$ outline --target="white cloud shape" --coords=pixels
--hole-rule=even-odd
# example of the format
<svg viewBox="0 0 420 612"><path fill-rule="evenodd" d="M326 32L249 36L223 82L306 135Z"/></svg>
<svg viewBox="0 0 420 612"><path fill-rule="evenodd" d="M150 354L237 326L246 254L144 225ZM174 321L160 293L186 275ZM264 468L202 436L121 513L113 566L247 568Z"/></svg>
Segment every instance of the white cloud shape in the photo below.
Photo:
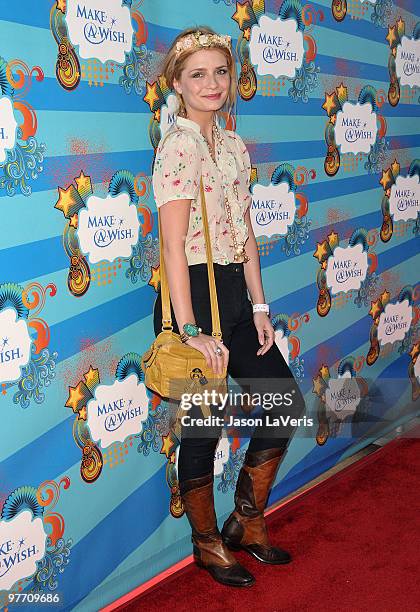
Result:
<svg viewBox="0 0 420 612"><path fill-rule="evenodd" d="M223 471L223 465L228 461L229 457L230 448L229 439L227 438L226 431L223 429L217 446L215 451L214 460L214 475L220 475Z"/></svg>
<svg viewBox="0 0 420 612"><path fill-rule="evenodd" d="M20 379L21 375L21 368L27 365L30 359L31 345L32 341L30 337L26 320L22 319L18 319L16 311L12 308L6 308L0 312L0 382L14 382Z"/></svg>
<svg viewBox="0 0 420 612"><path fill-rule="evenodd" d="M253 188L251 205L250 210L251 221L255 236L265 236L270 237L276 234L282 235L286 235L289 227L294 221L296 209L295 196L294 192L289 190L289 186L286 182L282 182L277 185L270 184L266 186L257 183Z"/></svg>
<svg viewBox="0 0 420 612"><path fill-rule="evenodd" d="M411 325L413 314L413 309L407 298L401 302L397 302L396 304L390 303L386 305L384 310L380 315L378 327L378 339L381 345L382 346L389 343L393 343L397 341L403 340Z"/></svg>
<svg viewBox="0 0 420 612"><path fill-rule="evenodd" d="M327 284L331 289L333 294L343 291L346 292L353 289L358 290L362 282L366 277L368 266L368 261L367 252L363 250L363 247L360 243L353 246L341 247L336 247L333 254L328 260L326 274L327 280Z"/></svg>
<svg viewBox="0 0 420 612"><path fill-rule="evenodd" d="M95 391L95 397L90 400L87 405L88 418L87 423L93 440L100 443L103 449L115 442L123 442L130 434L138 434L142 429L142 422L148 418L148 397L144 383L139 383L136 374L131 374L122 381L117 380L111 385L99 385Z"/></svg>
<svg viewBox="0 0 420 612"><path fill-rule="evenodd" d="M400 80L400 86L408 85L411 87L416 86L420 87L420 39L415 40L404 35L401 40L401 43L397 46L396 57L396 73Z"/></svg>
<svg viewBox="0 0 420 612"><path fill-rule="evenodd" d="M329 378L328 386L325 392L325 397L327 410L338 420L343 420L347 417L352 416L356 411L361 399L360 390L357 381L353 378L349 376L345 376L336 378Z"/></svg>
<svg viewBox="0 0 420 612"><path fill-rule="evenodd" d="M168 129L171 127L176 119L177 112L179 107L178 100L175 94L169 94L165 105L162 106L160 116L160 124L161 136L163 137Z"/></svg>
<svg viewBox="0 0 420 612"><path fill-rule="evenodd" d="M45 531L42 519L38 517L34 518L31 510L24 510L8 521L0 521L0 591L10 589L16 582L34 574L37 568L36 562L41 560L45 554L47 534Z"/></svg>
<svg viewBox="0 0 420 612"><path fill-rule="evenodd" d="M6 160L6 150L11 150L15 147L16 141L16 131L18 124L15 118L12 101L7 96L1 96L0 99L0 164Z"/></svg>
<svg viewBox="0 0 420 612"><path fill-rule="evenodd" d="M230 446L229 440L227 437L226 432L223 428L215 453L214 458L214 475L217 476L223 472L223 465L229 460ZM175 452L175 465L178 474L178 461L180 446L178 445Z"/></svg>
<svg viewBox="0 0 420 612"><path fill-rule="evenodd" d="M390 205L390 213L393 217L394 221L413 219L417 219L417 216L420 209L419 203L420 201L420 188L419 177L417 174L405 177L398 175L395 183L392 185L389 199Z"/></svg>
<svg viewBox="0 0 420 612"><path fill-rule="evenodd" d="M130 204L130 199L128 194L124 192L114 196L109 195L105 198L92 195L87 199L86 208L82 208L79 213L77 234L82 252L88 256L90 263L96 263L103 260L113 261L118 257L129 257L132 252L132 247L138 242L139 222L136 204Z"/></svg>
<svg viewBox="0 0 420 612"><path fill-rule="evenodd" d="M372 106L370 102L366 102L362 104L358 103L345 102L343 105L343 110L338 111L336 120L335 131L335 135L336 143L341 146L341 152L346 153L351 152L355 154L360 152L369 153L371 146L375 143L377 134L377 114L372 111Z"/></svg>
<svg viewBox="0 0 420 612"><path fill-rule="evenodd" d="M286 335L285 337L283 331L281 328L275 331L275 342L287 364L289 364L289 350L288 339Z"/></svg>
<svg viewBox="0 0 420 612"><path fill-rule="evenodd" d="M304 54L303 33L299 30L295 19L282 20L278 16L275 20L263 14L257 24L252 25L249 47L251 63L257 67L257 74L265 75L294 77L296 70L302 66Z"/></svg>
<svg viewBox="0 0 420 612"><path fill-rule="evenodd" d="M95 58L103 62L112 61L123 64L125 60L125 53L132 51L133 31L129 6L121 6L121 1L106 2L102 0L67 0L65 20L67 25L70 40L73 45L79 45L79 56L83 59Z"/></svg>

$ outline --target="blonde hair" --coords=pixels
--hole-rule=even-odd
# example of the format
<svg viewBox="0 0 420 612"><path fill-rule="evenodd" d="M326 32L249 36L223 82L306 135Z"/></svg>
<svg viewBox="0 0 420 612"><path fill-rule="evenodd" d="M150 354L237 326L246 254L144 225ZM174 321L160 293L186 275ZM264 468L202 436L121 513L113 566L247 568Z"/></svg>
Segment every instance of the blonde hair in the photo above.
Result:
<svg viewBox="0 0 420 612"><path fill-rule="evenodd" d="M184 50L181 54L177 55L176 50L176 44L180 39L189 34L199 31L205 34L217 34L214 30L207 26L199 26L183 30L174 40L166 56L162 67L161 72L169 88L173 90L173 86L174 80L179 80L182 71L186 60L199 49L196 48ZM233 54L226 47L220 46L213 46L207 48L216 48L221 51L225 55L230 76L230 85L227 99L222 107L216 113L219 118L223 117L227 123L229 116L235 114L235 108L237 97L237 89L238 85L235 58ZM182 96L174 90L179 102L179 114L185 116L186 111Z"/></svg>

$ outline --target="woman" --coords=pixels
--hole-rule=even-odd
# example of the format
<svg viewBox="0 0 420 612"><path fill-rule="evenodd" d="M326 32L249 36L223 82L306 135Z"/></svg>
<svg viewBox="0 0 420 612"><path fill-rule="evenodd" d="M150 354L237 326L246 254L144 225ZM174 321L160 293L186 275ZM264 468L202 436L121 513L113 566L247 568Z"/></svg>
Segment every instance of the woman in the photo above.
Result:
<svg viewBox="0 0 420 612"><path fill-rule="evenodd" d="M286 363L274 341L275 337L263 291L258 250L250 219L251 196L249 190L251 165L247 149L239 135L219 126L218 117L231 112L235 103L237 86L235 65L229 37L216 34L208 27L185 30L175 39L166 57L162 73L169 87L175 91L179 104L178 116L158 145L153 174L154 195L160 214L165 263L171 299L173 331L182 334L183 341L201 352L215 372L221 373L223 365L227 366L229 375L235 379L253 379L253 391L291 391L295 400L291 408L273 406L271 417L285 413L298 418L304 407L303 398ZM211 436L204 429L200 437L182 435L178 463L178 476L181 498L191 526L194 558L198 565L205 567L216 580L230 586L249 586L256 580L235 558L230 550L245 549L260 561L273 564L290 562L290 554L269 544L263 514L270 488L293 431L292 426L273 433L273 427L255 426L236 486L234 510L225 522L221 534L218 529L214 507L213 488L214 455L220 431ZM212 327L207 268L199 189L201 175L204 185L222 333L222 341L211 336ZM160 293L154 305L154 329L157 337L162 325L162 307Z"/></svg>

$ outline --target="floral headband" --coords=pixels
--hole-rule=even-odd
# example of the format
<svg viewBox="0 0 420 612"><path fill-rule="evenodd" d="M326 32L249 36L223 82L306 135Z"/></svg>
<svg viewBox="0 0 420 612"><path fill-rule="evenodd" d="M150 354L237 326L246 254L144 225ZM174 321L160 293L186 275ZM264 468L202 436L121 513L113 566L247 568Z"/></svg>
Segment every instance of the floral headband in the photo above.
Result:
<svg viewBox="0 0 420 612"><path fill-rule="evenodd" d="M215 47L224 47L231 51L231 37L228 35L223 35L204 33L197 31L195 32L184 36L176 43L175 52L176 56L180 55L184 50Z"/></svg>

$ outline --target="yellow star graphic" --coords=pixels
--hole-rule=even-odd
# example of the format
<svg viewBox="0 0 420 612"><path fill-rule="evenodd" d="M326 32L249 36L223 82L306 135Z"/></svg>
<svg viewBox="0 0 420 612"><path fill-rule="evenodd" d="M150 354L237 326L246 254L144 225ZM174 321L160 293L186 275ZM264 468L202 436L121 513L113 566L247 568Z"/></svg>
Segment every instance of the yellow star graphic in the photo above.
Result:
<svg viewBox="0 0 420 612"><path fill-rule="evenodd" d="M392 182L392 177L391 170L389 168L385 171L383 170L382 172L382 176L379 182L383 186L384 190L387 189L389 183Z"/></svg>
<svg viewBox="0 0 420 612"><path fill-rule="evenodd" d="M396 27L394 26L388 26L388 33L386 37L386 41L387 39L391 48L396 39Z"/></svg>
<svg viewBox="0 0 420 612"><path fill-rule="evenodd" d="M65 402L65 407L71 407L74 413L76 413L78 404L83 398L83 393L81 392L81 388L82 382L78 382L80 383L75 387L69 387L69 396L66 403Z"/></svg>
<svg viewBox="0 0 420 612"><path fill-rule="evenodd" d="M57 0L57 9L61 11L64 15L66 11L66 0Z"/></svg>
<svg viewBox="0 0 420 612"><path fill-rule="evenodd" d="M332 110L336 105L334 99L335 95L334 93L330 94L326 93L325 96L325 101L323 105L322 106L326 111L328 115L330 115Z"/></svg>
<svg viewBox="0 0 420 612"><path fill-rule="evenodd" d="M369 312L374 320L375 320L380 313L381 311L381 309L379 305L379 300L375 301L377 302L371 302L371 308Z"/></svg>
<svg viewBox="0 0 420 612"><path fill-rule="evenodd" d="M250 39L251 27L250 29L249 27L244 29L243 34L244 38L249 41Z"/></svg>
<svg viewBox="0 0 420 612"><path fill-rule="evenodd" d="M331 248L339 243L338 234L333 231L328 235L328 241Z"/></svg>
<svg viewBox="0 0 420 612"><path fill-rule="evenodd" d="M152 267L152 275L150 279L148 284L152 286L155 290L156 291L158 291L158 289L160 281L160 277L159 266L157 267Z"/></svg>
<svg viewBox="0 0 420 612"><path fill-rule="evenodd" d="M146 95L144 97L144 101L149 104L150 110L152 110L155 102L159 99L159 97L156 90L157 84L156 82L151 85L146 80L146 85L147 91Z"/></svg>
<svg viewBox="0 0 420 612"><path fill-rule="evenodd" d="M76 184L79 192L86 191L91 191L91 188L92 189L90 176L88 176L84 175L83 171L81 171L79 176L75 179Z"/></svg>
<svg viewBox="0 0 420 612"><path fill-rule="evenodd" d="M410 354L411 357L413 361L415 361L420 352L420 343L416 344L414 344L409 354Z"/></svg>
<svg viewBox="0 0 420 612"><path fill-rule="evenodd" d="M161 113L161 109L159 108L155 111L154 115L154 119L158 122L160 122Z"/></svg>
<svg viewBox="0 0 420 612"><path fill-rule="evenodd" d="M61 189L63 188L58 187L59 194L59 198L56 204L55 203L55 208L61 210L66 218L68 218L70 208L75 205L76 201L74 195L76 191L73 185L70 185L67 190Z"/></svg>
<svg viewBox="0 0 420 612"><path fill-rule="evenodd" d="M75 214L70 217L70 220L69 225L72 227L77 228L78 226L78 216L76 212Z"/></svg>
<svg viewBox="0 0 420 612"><path fill-rule="evenodd" d="M386 289L380 296L382 304L385 305L389 300L390 294Z"/></svg>
<svg viewBox="0 0 420 612"><path fill-rule="evenodd" d="M91 365L88 371L88 372L84 374L84 376L87 386L89 387L99 383L99 370L97 369L93 369Z"/></svg>
<svg viewBox="0 0 420 612"><path fill-rule="evenodd" d="M327 252L326 241L321 242L323 243L317 243L317 248L313 256L317 258L320 263L321 263L322 259L326 256Z"/></svg>
<svg viewBox="0 0 420 612"><path fill-rule="evenodd" d="M173 442L171 438L171 434L170 433L166 436L162 436L162 440L163 442L162 447L160 451L160 453L164 453L168 459L170 454L170 450L173 445Z"/></svg>
<svg viewBox="0 0 420 612"><path fill-rule="evenodd" d="M398 32L399 33L403 33L405 30L405 23L403 19L402 21L401 15L396 23Z"/></svg>
<svg viewBox="0 0 420 612"><path fill-rule="evenodd" d="M176 462L176 456L175 452L171 452L173 453L170 456L170 463L175 464Z"/></svg>
<svg viewBox="0 0 420 612"><path fill-rule="evenodd" d="M342 82L338 88L337 86L336 92L337 90L337 94L342 100L343 98L347 99L347 86L346 88Z"/></svg>
<svg viewBox="0 0 420 612"><path fill-rule="evenodd" d="M397 176L399 173L400 169L400 165L396 159L395 159L391 166L392 172L394 176Z"/></svg>
<svg viewBox="0 0 420 612"><path fill-rule="evenodd" d="M87 419L87 413L86 406L83 406L79 411L78 415L78 419L86 421Z"/></svg>
<svg viewBox="0 0 420 612"><path fill-rule="evenodd" d="M317 376L317 377L313 379L313 393L318 394L316 395L320 396L321 392L325 385L325 384L320 376Z"/></svg>
<svg viewBox="0 0 420 612"><path fill-rule="evenodd" d="M320 369L320 373L323 379L329 378L329 370L328 366L324 365L322 365L322 367Z"/></svg>
<svg viewBox="0 0 420 612"><path fill-rule="evenodd" d="M240 4L238 1L236 4L236 11L232 18L234 20L238 23L240 30L241 28L242 31L244 22L250 20L250 17L248 11L248 3Z"/></svg>

